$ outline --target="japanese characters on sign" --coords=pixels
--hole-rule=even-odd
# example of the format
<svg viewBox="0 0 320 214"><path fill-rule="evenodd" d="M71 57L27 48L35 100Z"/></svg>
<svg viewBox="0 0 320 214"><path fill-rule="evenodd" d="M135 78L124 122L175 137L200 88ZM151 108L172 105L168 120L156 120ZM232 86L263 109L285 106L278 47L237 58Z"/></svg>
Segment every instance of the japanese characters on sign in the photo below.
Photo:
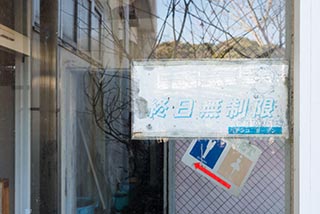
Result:
<svg viewBox="0 0 320 214"><path fill-rule="evenodd" d="M133 64L132 76L133 80L133 121L132 128L133 138L182 137L215 137L238 136L271 135L288 136L287 119L286 120L288 92L286 82L288 68L285 62L279 61L225 61L175 62L159 62L137 63Z"/></svg>

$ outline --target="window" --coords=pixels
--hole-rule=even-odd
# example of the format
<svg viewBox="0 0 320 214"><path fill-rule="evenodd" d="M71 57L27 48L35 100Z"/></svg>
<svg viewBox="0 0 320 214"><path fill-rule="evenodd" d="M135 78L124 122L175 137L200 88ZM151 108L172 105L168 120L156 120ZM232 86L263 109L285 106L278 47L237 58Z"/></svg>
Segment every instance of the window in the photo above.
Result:
<svg viewBox="0 0 320 214"><path fill-rule="evenodd" d="M0 23L12 29L14 29L14 21L15 19L13 13L14 15L14 1L1 1L0 4Z"/></svg>
<svg viewBox="0 0 320 214"><path fill-rule="evenodd" d="M86 54L92 58L97 61L101 61L102 56L101 54L102 32L102 14L101 9L96 6L96 2L91 0L62 0L61 10L62 24L61 22L62 30L62 39L66 42L70 44L75 48Z"/></svg>
<svg viewBox="0 0 320 214"><path fill-rule="evenodd" d="M92 40L91 38L92 44L92 56L94 59L99 61L101 58L101 32L102 18L101 14L97 8L95 8L92 17L92 27L91 32Z"/></svg>
<svg viewBox="0 0 320 214"><path fill-rule="evenodd" d="M91 22L90 24L91 18L91 1L89 0L81 0L78 5L79 13L79 17L78 21L79 25L79 49L85 52L89 52L90 50L90 32Z"/></svg>
<svg viewBox="0 0 320 214"><path fill-rule="evenodd" d="M39 27L40 25L40 1L38 0L34 0L33 3L33 24L35 27Z"/></svg>
<svg viewBox="0 0 320 214"><path fill-rule="evenodd" d="M77 22L76 24L77 16L77 0L63 0L62 3L62 15L63 19L62 24L63 38L67 41L72 43L76 43L77 41Z"/></svg>

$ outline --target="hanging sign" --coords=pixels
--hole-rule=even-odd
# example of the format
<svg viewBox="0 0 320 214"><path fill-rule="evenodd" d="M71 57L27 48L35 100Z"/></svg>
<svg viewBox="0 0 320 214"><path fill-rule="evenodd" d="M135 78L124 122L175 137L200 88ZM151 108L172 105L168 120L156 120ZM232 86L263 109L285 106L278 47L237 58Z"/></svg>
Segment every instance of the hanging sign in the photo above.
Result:
<svg viewBox="0 0 320 214"><path fill-rule="evenodd" d="M132 137L136 139L175 137L209 138L216 137L229 137L272 136L288 137L288 124L287 120L288 100L288 89L287 85L288 67L286 62L279 60L221 60L217 61L164 61L134 62L132 66Z"/></svg>

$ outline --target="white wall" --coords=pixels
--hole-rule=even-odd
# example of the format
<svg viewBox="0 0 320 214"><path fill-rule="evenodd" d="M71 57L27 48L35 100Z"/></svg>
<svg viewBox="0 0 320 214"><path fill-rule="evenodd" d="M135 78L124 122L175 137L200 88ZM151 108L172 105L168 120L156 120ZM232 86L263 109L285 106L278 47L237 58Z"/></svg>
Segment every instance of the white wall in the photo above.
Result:
<svg viewBox="0 0 320 214"><path fill-rule="evenodd" d="M319 155L320 147L319 135L320 119L320 74L319 70L320 66L320 29L319 25L320 15L320 0L294 0L295 5L294 14L294 31L295 35L294 42L294 90L295 94L294 113L295 131L294 135L295 149L295 183L294 194L295 198L294 205L294 213L307 214L316 214L320 213L320 208L319 204L320 200L320 153Z"/></svg>

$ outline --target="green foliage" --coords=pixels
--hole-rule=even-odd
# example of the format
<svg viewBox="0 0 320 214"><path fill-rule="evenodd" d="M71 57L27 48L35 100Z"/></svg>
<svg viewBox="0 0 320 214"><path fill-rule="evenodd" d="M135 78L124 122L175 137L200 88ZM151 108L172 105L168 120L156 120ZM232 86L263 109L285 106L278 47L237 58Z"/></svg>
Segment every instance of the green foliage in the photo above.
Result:
<svg viewBox="0 0 320 214"><path fill-rule="evenodd" d="M215 58L270 58L277 57L283 55L283 48L279 47L275 45L268 45L260 46L256 41L250 40L246 38L234 38L229 40L222 42L216 45L209 43L195 44L185 43L181 43L176 44L173 41L169 42L164 42L160 44L157 48L155 52L155 58L160 59L170 59L174 58L180 59ZM175 58L174 56L174 50L176 49Z"/></svg>

